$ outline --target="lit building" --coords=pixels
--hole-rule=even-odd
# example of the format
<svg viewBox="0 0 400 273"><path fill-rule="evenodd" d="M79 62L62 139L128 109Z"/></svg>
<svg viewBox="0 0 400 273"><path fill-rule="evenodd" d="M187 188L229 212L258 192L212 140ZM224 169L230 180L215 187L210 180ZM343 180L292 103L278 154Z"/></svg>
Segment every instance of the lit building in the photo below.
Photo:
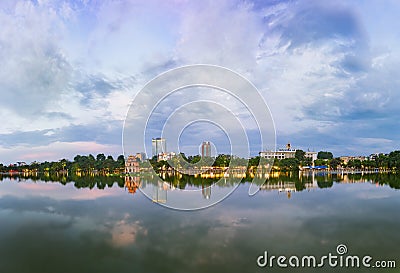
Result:
<svg viewBox="0 0 400 273"><path fill-rule="evenodd" d="M295 154L297 149L292 149L290 143L286 144L286 149L280 149L276 151L271 151L273 150L267 151L263 151L259 153L260 157L262 157L268 159L278 159L295 158ZM307 158L311 158L313 162L317 159L317 152L314 152L306 151L304 156Z"/></svg>
<svg viewBox="0 0 400 273"><path fill-rule="evenodd" d="M136 176L125 176L125 189L127 189L129 193L134 194L136 193L137 189L141 186L141 182L140 177Z"/></svg>
<svg viewBox="0 0 400 273"><path fill-rule="evenodd" d="M125 162L125 173L130 173L139 172L140 170L139 166L139 162L140 160L135 156L131 155L130 157L129 155Z"/></svg>
<svg viewBox="0 0 400 273"><path fill-rule="evenodd" d="M201 156L204 157L211 157L211 145L209 141L206 141L202 143L201 148Z"/></svg>
<svg viewBox="0 0 400 273"><path fill-rule="evenodd" d="M341 156L340 159L344 164L349 164L347 163L351 160L355 160L364 161L368 159L368 157L364 156Z"/></svg>
<svg viewBox="0 0 400 273"><path fill-rule="evenodd" d="M171 152L167 153L159 153L157 156L157 161L162 161L171 160L176 154L174 152Z"/></svg>

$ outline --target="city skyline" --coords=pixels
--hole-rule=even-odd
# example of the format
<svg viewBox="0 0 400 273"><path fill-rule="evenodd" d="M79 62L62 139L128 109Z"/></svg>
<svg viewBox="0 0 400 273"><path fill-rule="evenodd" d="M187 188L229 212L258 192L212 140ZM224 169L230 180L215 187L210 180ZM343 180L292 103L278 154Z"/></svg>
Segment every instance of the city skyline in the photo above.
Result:
<svg viewBox="0 0 400 273"><path fill-rule="evenodd" d="M336 155L366 155L400 149L400 134L398 113L400 83L397 76L400 59L399 13L400 5L397 1L378 2L368 1L337 1L333 3L318 1L171 1L148 1L139 3L130 0L114 1L21 1L0 2L0 18L3 22L0 34L0 55L5 60L0 71L1 100L0 161L7 164L19 161L30 162L71 158L77 154L111 153L114 157L123 153L121 137L125 118L130 102L146 83L161 73L180 66L200 63L224 66L244 76L256 86L269 108L274 121L278 147L284 146L289 140L295 140L298 147L305 147L317 151L330 151ZM180 143L182 150L195 154L206 135L216 148L216 153L230 153L229 141L217 126L195 124L184 132ZM192 94L180 93L164 103L149 124L148 135L162 135L157 131L165 120L165 115L192 99L206 99L217 102L224 101L236 106L235 101L218 92L201 90ZM217 116L215 108L197 108L191 110L190 115L207 113L210 117ZM256 140L249 156L255 156L261 149ZM236 107L236 117L243 118L243 107ZM249 140L258 138L249 125ZM237 134L233 125L230 130Z"/></svg>
<svg viewBox="0 0 400 273"><path fill-rule="evenodd" d="M291 143L286 143L285 146L277 147L276 150L270 149L262 149L257 155L246 157L249 159L259 156L267 158L274 158L278 159L293 158L297 149L305 152L305 158L310 157L313 161L317 159L318 152L331 152L324 150L315 150L305 149L301 147L295 147L291 146ZM178 154L176 151L168 151L166 148L166 138L152 138L152 156L150 157L144 152L135 152L132 154L126 154L123 156L127 159L131 157L143 161L150 159L156 155L158 160L169 160ZM333 154L333 158L338 158L346 162L351 159L360 159L361 161L374 158L381 154L387 155L390 153L376 152L377 153L349 155L348 154L340 155ZM211 151L211 143L208 141L203 141L200 147L200 151L197 153L187 153L181 152L187 157L189 156L214 157L225 154L223 153L213 155ZM21 166L22 165L28 165L32 163L38 163L50 160L37 161L39 160L33 160L31 161L0 162L0 164ZM62 157L53 161L56 162L62 160L72 160L73 158ZM240 157L240 156L233 154L228 154L228 155ZM80 155L82 154L76 154L74 156ZM91 154L95 156L99 154ZM398 150L388 151L393 152ZM159 150L159 153L154 152ZM100 152L99 152L101 154L105 154Z"/></svg>

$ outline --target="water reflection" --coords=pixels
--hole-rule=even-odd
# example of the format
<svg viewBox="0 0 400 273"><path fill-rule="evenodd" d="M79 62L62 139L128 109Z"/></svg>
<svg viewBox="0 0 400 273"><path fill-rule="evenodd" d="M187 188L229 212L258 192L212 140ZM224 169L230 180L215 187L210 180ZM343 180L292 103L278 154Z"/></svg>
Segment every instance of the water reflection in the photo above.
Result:
<svg viewBox="0 0 400 273"><path fill-rule="evenodd" d="M130 194L135 194L141 185L141 180L139 176L127 176L123 179L125 179L125 183L124 185L125 189L127 189Z"/></svg>
<svg viewBox="0 0 400 273"><path fill-rule="evenodd" d="M321 255L333 250L340 243L346 243L351 254L370 255L378 259L396 259L399 265L398 255L400 220L398 213L400 200L399 183L399 178L394 174L372 175L350 174L302 176L295 174L269 177L269 183L254 197L247 196L248 184L245 179L231 196L218 205L205 210L188 213L165 209L153 204L138 189L145 184L153 182L153 178L144 176L130 177L99 177L77 178L70 177L57 180L21 177L2 177L0 184L0 272L158 272L266 272L257 267L255 260L265 249L275 254L292 255ZM208 187L214 181L181 176L179 179L166 176L166 196L158 195L160 200L169 196L171 185L177 189L197 188L199 197L204 198L214 193ZM289 272L321 272L321 269L297 269ZM323 268L323 272L337 272L339 269ZM286 198L286 190L290 190L291 199ZM277 268L268 268L268 272L277 272ZM354 272L364 272L356 268Z"/></svg>
<svg viewBox="0 0 400 273"><path fill-rule="evenodd" d="M222 177L222 183L217 186L231 188L235 186L236 180L232 180L218 174L210 176L209 174L197 175L175 174L172 172L163 172L160 176L150 173L141 173L135 176L78 176L72 175L68 176L58 175L29 175L25 174L17 175L0 174L0 181L6 180L9 181L22 182L27 181L53 183L59 183L63 185L73 184L76 189L85 188L92 189L96 188L102 190L106 188L118 187L126 190L131 194L136 194L140 188L145 188L149 186L156 186L153 188L153 202L165 202L167 198L167 192L178 190L189 190L198 189L204 199L209 199L212 194L212 185ZM371 183L377 186L388 186L394 189L400 189L400 175L393 173L359 173L351 174L315 172L308 173L280 173L262 174L266 179L266 183L260 186L261 191L292 192L308 191L318 189L330 188L339 183L343 184L354 183ZM250 182L255 175L246 173L244 175L240 174L241 179L241 183Z"/></svg>

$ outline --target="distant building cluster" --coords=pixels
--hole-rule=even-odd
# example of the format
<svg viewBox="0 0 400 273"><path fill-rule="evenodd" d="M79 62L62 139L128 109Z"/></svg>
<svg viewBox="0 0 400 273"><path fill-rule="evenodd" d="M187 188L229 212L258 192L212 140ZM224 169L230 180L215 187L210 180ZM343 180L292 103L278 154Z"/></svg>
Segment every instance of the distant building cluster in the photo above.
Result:
<svg viewBox="0 0 400 273"><path fill-rule="evenodd" d="M152 157L156 156L158 162L161 161L165 161L170 160L176 156L176 152L167 152L167 144L165 138L152 138ZM126 173L131 173L139 171L139 163L146 160L146 153L138 153L135 155L131 155L126 159L125 164L125 169ZM208 141L204 141L201 146L201 157L211 157L211 143Z"/></svg>
<svg viewBox="0 0 400 273"><path fill-rule="evenodd" d="M167 152L167 144L165 138L152 138L152 157L156 157L158 162L163 161L171 160L176 156L176 152ZM259 152L260 157L268 159L280 159L278 160L286 159L295 158L297 149L292 148L290 143L288 143L285 148L283 148L276 150L271 150L263 151ZM131 155L126 159L125 164L125 169L127 173L133 173L139 171L139 163L146 159L146 153L138 153L135 155ZM350 161L359 160L359 161L374 160L382 154L372 154L369 156L341 156L340 160L343 164L347 165ZM201 157L212 157L211 149L211 145L210 141L203 141L200 148ZM314 166L314 163L317 159L318 153L314 151L304 151L304 157L310 159L313 168L316 167L327 168L327 166Z"/></svg>
<svg viewBox="0 0 400 273"><path fill-rule="evenodd" d="M267 151L263 151L259 153L260 157L262 157L268 159L280 159L295 158L295 156L297 149L295 149L291 148L291 144L289 143L288 142L285 149L280 149L276 151L272 150ZM311 158L313 163L317 158L317 152L306 151L304 156L307 158Z"/></svg>
<svg viewBox="0 0 400 273"><path fill-rule="evenodd" d="M157 155L157 161L164 161L171 160L176 154L173 152L170 152L166 153L161 153Z"/></svg>
<svg viewBox="0 0 400 273"><path fill-rule="evenodd" d="M176 154L173 152L167 152L166 138L153 138L152 141L152 157L157 156L157 161L162 161L171 160Z"/></svg>
<svg viewBox="0 0 400 273"><path fill-rule="evenodd" d="M349 164L347 163L351 160L357 160L364 161L369 159L371 157L363 156L341 156L340 159L344 164Z"/></svg>
<svg viewBox="0 0 400 273"><path fill-rule="evenodd" d="M156 156L163 153L166 153L166 140L163 138L153 138L152 141L152 156Z"/></svg>
<svg viewBox="0 0 400 273"><path fill-rule="evenodd" d="M353 160L365 161L369 160L372 161L376 160L380 156L386 156L389 154L379 153L373 153L375 154L371 154L368 156L341 156L340 159L344 164L346 164L350 161Z"/></svg>

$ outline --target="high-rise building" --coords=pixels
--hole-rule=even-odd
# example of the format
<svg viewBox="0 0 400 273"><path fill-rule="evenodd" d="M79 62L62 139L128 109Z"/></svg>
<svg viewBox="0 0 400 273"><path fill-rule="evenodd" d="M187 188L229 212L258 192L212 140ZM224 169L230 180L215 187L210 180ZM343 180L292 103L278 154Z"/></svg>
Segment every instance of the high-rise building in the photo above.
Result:
<svg viewBox="0 0 400 273"><path fill-rule="evenodd" d="M161 153L166 153L166 140L163 138L153 138L152 141L152 156L157 156Z"/></svg>
<svg viewBox="0 0 400 273"><path fill-rule="evenodd" d="M204 157L211 157L211 145L209 141L206 141L202 143L201 148L201 156Z"/></svg>

